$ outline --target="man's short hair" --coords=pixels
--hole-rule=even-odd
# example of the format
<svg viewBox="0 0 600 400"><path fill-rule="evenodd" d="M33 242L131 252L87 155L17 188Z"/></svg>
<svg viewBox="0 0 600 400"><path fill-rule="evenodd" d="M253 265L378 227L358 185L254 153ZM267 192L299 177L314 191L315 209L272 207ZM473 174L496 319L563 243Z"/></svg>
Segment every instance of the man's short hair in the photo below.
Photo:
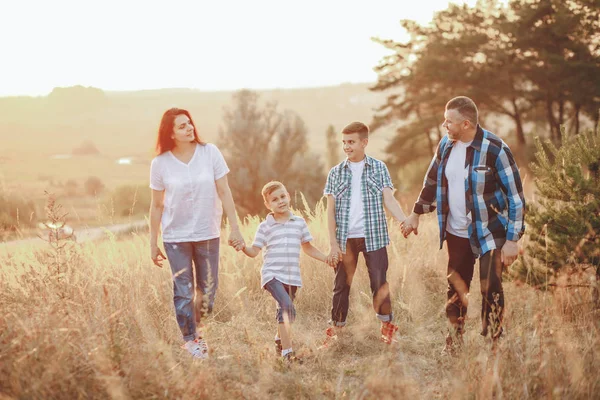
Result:
<svg viewBox="0 0 600 400"><path fill-rule="evenodd" d="M473 100L465 96L459 96L450 100L446 105L446 110L457 110L465 119L470 121L473 126L477 126L478 122L478 110Z"/></svg>
<svg viewBox="0 0 600 400"><path fill-rule="evenodd" d="M361 122L356 121L349 124L343 128L342 133L343 134L349 134L358 133L360 139L364 139L369 137L369 129L367 125Z"/></svg>
<svg viewBox="0 0 600 400"><path fill-rule="evenodd" d="M285 187L281 182L277 181L271 181L266 184L263 187L261 192L264 200L265 202L267 201L267 197L273 192L278 189L282 189L285 191L287 191Z"/></svg>

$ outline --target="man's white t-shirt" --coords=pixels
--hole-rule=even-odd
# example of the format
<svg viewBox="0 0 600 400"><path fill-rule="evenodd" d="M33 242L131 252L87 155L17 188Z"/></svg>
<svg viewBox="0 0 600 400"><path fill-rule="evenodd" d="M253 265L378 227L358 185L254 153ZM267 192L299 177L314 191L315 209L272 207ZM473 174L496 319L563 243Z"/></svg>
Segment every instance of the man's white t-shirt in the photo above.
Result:
<svg viewBox="0 0 600 400"><path fill-rule="evenodd" d="M175 157L170 150L152 159L150 177L150 187L154 190L165 191L164 208L161 221L163 241L169 243L202 241L216 238L220 236L220 228L223 210L221 202L216 189L216 181L228 173L229 169L221 153L215 145L211 144L197 145L194 154L187 165Z"/></svg>
<svg viewBox="0 0 600 400"><path fill-rule="evenodd" d="M348 165L352 173L350 210L349 215L349 225L348 238L365 238L364 224L365 220L364 215L364 211L361 187L362 176L365 164L365 158L361 161L356 163L348 161Z"/></svg>
<svg viewBox="0 0 600 400"><path fill-rule="evenodd" d="M464 238L468 238L468 227L471 223L471 216L466 209L466 204L465 181L468 177L469 168L465 166L467 149L472 142L465 143L457 140L454 144L447 162L445 173L448 183L448 193L449 211L446 229L450 234Z"/></svg>

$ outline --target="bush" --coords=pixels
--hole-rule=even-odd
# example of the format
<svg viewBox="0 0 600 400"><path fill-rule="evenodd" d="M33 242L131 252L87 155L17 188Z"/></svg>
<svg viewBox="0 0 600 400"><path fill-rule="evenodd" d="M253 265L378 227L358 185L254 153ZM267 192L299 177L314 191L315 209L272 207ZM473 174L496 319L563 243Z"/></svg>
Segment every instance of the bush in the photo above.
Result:
<svg viewBox="0 0 600 400"><path fill-rule="evenodd" d="M34 203L14 195L9 195L4 193L0 193L0 231L15 231L19 227L29 227L35 225L35 207Z"/></svg>
<svg viewBox="0 0 600 400"><path fill-rule="evenodd" d="M149 187L142 185L124 185L116 188L111 197L112 205L115 215L121 216L138 215L143 215L147 213L149 209L151 200L151 193Z"/></svg>
<svg viewBox="0 0 600 400"><path fill-rule="evenodd" d="M86 180L84 184L85 193L91 196L95 196L99 194L103 191L105 187L103 183L100 179L100 178L93 176L91 176Z"/></svg>

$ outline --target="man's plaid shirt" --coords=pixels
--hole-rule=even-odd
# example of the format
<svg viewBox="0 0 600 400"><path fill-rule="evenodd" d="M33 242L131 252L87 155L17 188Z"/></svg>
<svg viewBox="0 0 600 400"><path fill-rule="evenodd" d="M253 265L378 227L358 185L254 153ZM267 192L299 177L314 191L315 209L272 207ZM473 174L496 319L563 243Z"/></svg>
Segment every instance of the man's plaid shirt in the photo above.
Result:
<svg viewBox="0 0 600 400"><path fill-rule="evenodd" d="M465 181L466 211L471 217L471 223L468 228L469 238L472 250L475 255L482 255L493 249L500 248L506 240L517 241L525 231L524 220L525 202L520 175L511 151L501 139L478 125L476 136L467 150L465 165L469 172ZM448 184L445 174L445 168L454 143L446 135L440 142L427 172L422 190L413 210L416 214L424 214L436 209L433 203L437 202L437 211L440 234L440 249L445 239L447 218L449 210L448 201Z"/></svg>
<svg viewBox="0 0 600 400"><path fill-rule="evenodd" d="M364 214L364 221L365 243L367 252L375 251L390 244L386 218L383 203L383 188L388 187L393 188L390 175L385 163L371 157L365 156L365 165L361 179L361 192ZM342 252L346 252L346 242L348 237L352 182L352 173L347 160L330 169L324 191L324 196L333 195L335 203L336 238Z"/></svg>

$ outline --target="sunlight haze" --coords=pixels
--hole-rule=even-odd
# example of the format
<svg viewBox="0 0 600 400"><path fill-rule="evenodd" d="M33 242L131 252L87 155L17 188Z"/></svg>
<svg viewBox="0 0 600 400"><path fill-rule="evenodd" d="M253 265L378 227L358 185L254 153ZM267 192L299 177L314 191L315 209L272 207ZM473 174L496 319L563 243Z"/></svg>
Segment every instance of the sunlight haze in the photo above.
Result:
<svg viewBox="0 0 600 400"><path fill-rule="evenodd" d="M374 82L377 76L372 69L386 52L382 46L371 41L371 37L403 39L400 19L411 19L427 24L435 11L448 7L448 0L434 0L415 2L385 0L368 2L316 1L295 2L262 0L253 2L233 1L177 1L166 3L109 0L101 2L60 0L53 2L24 0L16 2L2 1L0 7L0 47L4 61L0 78L0 96L31 95L46 95L55 87L79 85L96 87L106 90L135 90L179 87L206 90L222 90L303 87L334 85L347 82ZM474 0L453 2L475 4Z"/></svg>

